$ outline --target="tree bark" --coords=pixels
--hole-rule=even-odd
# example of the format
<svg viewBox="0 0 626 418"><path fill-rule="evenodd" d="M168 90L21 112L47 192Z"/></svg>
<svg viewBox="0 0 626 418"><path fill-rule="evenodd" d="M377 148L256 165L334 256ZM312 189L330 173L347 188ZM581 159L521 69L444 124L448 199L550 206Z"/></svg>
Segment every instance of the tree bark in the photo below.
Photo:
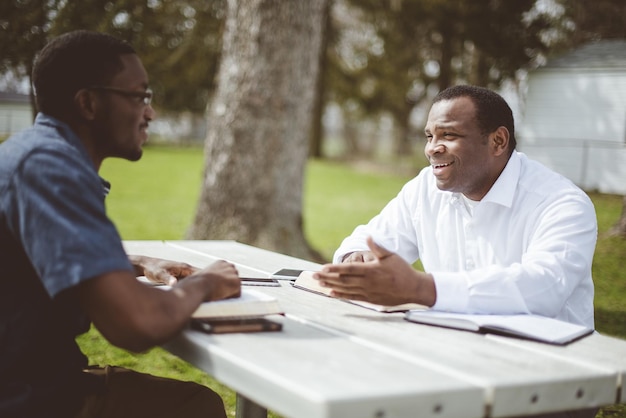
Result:
<svg viewBox="0 0 626 418"><path fill-rule="evenodd" d="M320 255L309 246L304 236L302 211L304 174L313 122L316 87L320 73L320 57L322 53L322 31L326 25L328 0L294 1L250 0L229 0L223 40L223 49L216 90L208 108L209 124L205 146L205 167L200 200L194 221L187 235L192 239L230 239L302 258L321 261Z"/></svg>
<svg viewBox="0 0 626 418"><path fill-rule="evenodd" d="M326 73L325 69L327 65L327 50L329 39L329 33L332 29L330 25L330 0L329 3L325 8L324 12L325 14L322 18L324 25L321 36L320 57L320 73L316 85L316 93L314 97L312 129L309 148L309 157L323 158L323 148L324 138L323 125L322 121L325 102L324 93L326 89L325 86Z"/></svg>

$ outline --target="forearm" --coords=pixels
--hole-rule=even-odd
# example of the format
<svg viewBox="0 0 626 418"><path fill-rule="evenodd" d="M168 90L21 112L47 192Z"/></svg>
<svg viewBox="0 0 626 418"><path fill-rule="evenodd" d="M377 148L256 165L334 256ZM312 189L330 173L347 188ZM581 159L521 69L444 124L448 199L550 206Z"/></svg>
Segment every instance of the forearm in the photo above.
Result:
<svg viewBox="0 0 626 418"><path fill-rule="evenodd" d="M140 352L169 340L183 328L194 311L205 298L210 298L211 288L200 278L192 277L178 284L171 290L162 290L139 283L129 272L114 272L91 280L81 286L81 298L85 309L99 331L114 345L132 351Z"/></svg>

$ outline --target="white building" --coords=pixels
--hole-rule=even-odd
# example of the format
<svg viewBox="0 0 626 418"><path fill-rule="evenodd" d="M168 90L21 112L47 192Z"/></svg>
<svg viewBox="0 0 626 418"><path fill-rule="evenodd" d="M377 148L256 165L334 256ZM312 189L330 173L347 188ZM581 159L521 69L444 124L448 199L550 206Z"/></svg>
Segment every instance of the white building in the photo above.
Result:
<svg viewBox="0 0 626 418"><path fill-rule="evenodd" d="M24 94L0 92L0 136L6 136L22 130L32 125L33 119L29 96Z"/></svg>
<svg viewBox="0 0 626 418"><path fill-rule="evenodd" d="M603 40L586 45L548 61L546 65L530 73L528 77L528 90L523 106L522 120L518 127L518 149L564 175L584 189L617 194L626 194L626 40Z"/></svg>

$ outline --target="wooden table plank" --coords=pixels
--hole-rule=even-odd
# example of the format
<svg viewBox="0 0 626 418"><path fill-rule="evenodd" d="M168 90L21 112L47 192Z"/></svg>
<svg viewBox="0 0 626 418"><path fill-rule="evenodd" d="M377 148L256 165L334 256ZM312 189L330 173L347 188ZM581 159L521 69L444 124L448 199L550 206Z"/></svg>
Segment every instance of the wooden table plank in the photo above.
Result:
<svg viewBox="0 0 626 418"><path fill-rule="evenodd" d="M167 350L200 368L247 398L285 416L303 418L360 417L411 417L418 413L420 417L481 417L484 413L481 388L401 359L391 357L379 351L354 342L346 337L287 318L278 316L273 319L283 323L283 331L279 333L209 335L191 331L187 331L166 345Z"/></svg>
<svg viewBox="0 0 626 418"><path fill-rule="evenodd" d="M486 400L493 416L507 416L592 407L615 403L616 369L588 361L584 364L566 357L566 347L557 347L529 341L518 341L518 345L509 345L510 338L493 339L481 334L411 323L403 320L403 314L380 313L340 301L296 289L282 288L272 293L290 292L279 297L284 309L293 317L302 318L311 323L329 327L352 336L353 340L384 351L388 354L463 380L484 388ZM554 396L555 385L558 381L559 397ZM296 297L288 293L300 292Z"/></svg>
<svg viewBox="0 0 626 418"><path fill-rule="evenodd" d="M239 243L235 241L218 242L210 241L177 241L175 242L167 242L167 244L178 248L184 248L189 250L223 258L240 265L256 269L260 273L268 275L282 268L305 269L315 270L319 269L320 265L316 263L281 254L265 250Z"/></svg>

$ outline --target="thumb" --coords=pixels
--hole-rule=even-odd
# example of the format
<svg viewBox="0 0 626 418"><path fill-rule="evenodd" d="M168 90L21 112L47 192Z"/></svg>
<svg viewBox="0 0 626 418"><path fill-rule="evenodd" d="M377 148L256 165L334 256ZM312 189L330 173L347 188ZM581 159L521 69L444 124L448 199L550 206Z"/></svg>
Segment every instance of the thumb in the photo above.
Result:
<svg viewBox="0 0 626 418"><path fill-rule="evenodd" d="M385 248L379 245L375 242L371 236L367 236L367 242L368 246L373 254L375 255L378 260L382 260L395 254L389 251Z"/></svg>
<svg viewBox="0 0 626 418"><path fill-rule="evenodd" d="M175 277L170 274L167 270L163 269L157 269L157 270L153 272L154 280L157 283L168 285L172 285L176 284L177 281Z"/></svg>

